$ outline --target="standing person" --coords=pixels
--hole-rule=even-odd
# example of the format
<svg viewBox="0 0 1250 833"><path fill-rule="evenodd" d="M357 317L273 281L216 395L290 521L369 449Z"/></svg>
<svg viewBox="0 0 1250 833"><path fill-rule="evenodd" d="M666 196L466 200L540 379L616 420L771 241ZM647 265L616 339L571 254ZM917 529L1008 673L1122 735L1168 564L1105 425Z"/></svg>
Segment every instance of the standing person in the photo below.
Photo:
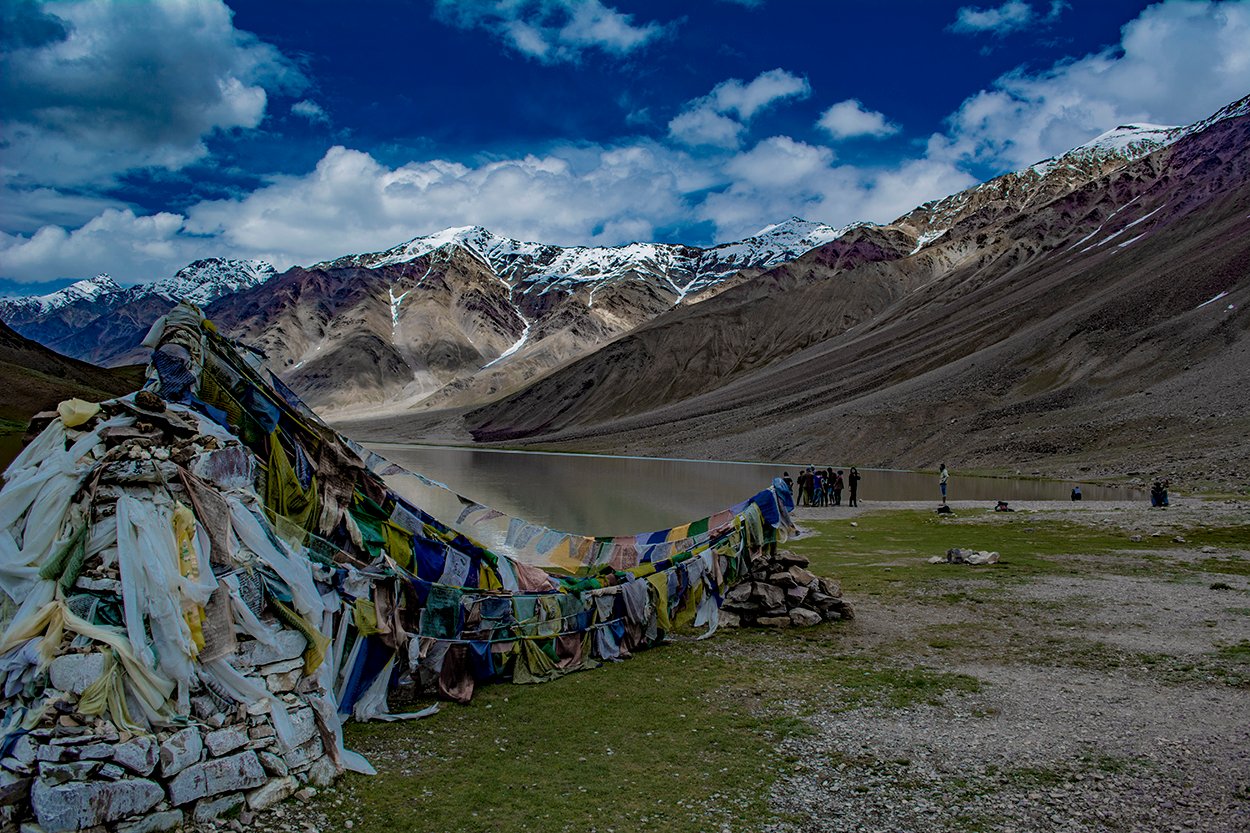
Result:
<svg viewBox="0 0 1250 833"><path fill-rule="evenodd" d="M793 481L788 472L789 471L783 471L782 481L783 480L789 490L793 493L794 485Z"/></svg>
<svg viewBox="0 0 1250 833"><path fill-rule="evenodd" d="M819 469L812 472L812 494L815 501L814 505L818 506L822 505L824 483Z"/></svg>
<svg viewBox="0 0 1250 833"><path fill-rule="evenodd" d="M849 491L849 506L858 506L857 497L857 493L860 476L856 467L852 466L848 477Z"/></svg>
<svg viewBox="0 0 1250 833"><path fill-rule="evenodd" d="M940 466L939 477L939 481L942 498L942 504L945 505L947 496L947 487L949 476L949 472L944 462Z"/></svg>
<svg viewBox="0 0 1250 833"><path fill-rule="evenodd" d="M843 470L838 470L832 479L833 505L837 506L841 506L841 498L844 487Z"/></svg>
<svg viewBox="0 0 1250 833"><path fill-rule="evenodd" d="M797 482L798 484L798 492L796 498L796 505L806 505L810 481L806 470L800 469Z"/></svg>

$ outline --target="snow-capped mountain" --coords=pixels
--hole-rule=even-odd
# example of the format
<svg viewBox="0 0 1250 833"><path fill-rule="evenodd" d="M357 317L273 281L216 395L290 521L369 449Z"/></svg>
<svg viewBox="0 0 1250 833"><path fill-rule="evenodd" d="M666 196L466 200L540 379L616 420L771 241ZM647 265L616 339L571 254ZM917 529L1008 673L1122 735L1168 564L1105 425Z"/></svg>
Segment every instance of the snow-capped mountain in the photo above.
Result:
<svg viewBox="0 0 1250 833"><path fill-rule="evenodd" d="M225 295L262 284L278 273L271 264L261 260L234 260L214 257L195 261L177 272L172 277L133 287L136 295L156 294L174 301L186 300L201 306L206 305Z"/></svg>
<svg viewBox="0 0 1250 833"><path fill-rule="evenodd" d="M167 309L183 299L204 306L223 296L259 285L275 275L277 271L267 262L209 258L189 264L171 277L147 283L122 287L107 275L77 282L48 295L0 300L0 318L22 335L72 357L94 362L114 365L142 359L137 346L148 326Z"/></svg>
<svg viewBox="0 0 1250 833"><path fill-rule="evenodd" d="M475 256L512 287L524 293L599 287L622 280L650 279L672 293L674 305L745 269L763 269L785 262L845 234L853 225L839 229L793 217L781 223L770 225L744 240L703 248L677 244L635 243L611 247L563 247L502 237L480 226L452 228L417 238L382 252L352 255L321 263L310 268L381 267L414 261L446 246L458 246Z"/></svg>
<svg viewBox="0 0 1250 833"><path fill-rule="evenodd" d="M9 320L10 316L19 315L30 317L48 314L72 304L97 302L102 298L123 290L108 274L101 274L93 278L81 280L61 289L45 295L19 297L0 299L0 319Z"/></svg>

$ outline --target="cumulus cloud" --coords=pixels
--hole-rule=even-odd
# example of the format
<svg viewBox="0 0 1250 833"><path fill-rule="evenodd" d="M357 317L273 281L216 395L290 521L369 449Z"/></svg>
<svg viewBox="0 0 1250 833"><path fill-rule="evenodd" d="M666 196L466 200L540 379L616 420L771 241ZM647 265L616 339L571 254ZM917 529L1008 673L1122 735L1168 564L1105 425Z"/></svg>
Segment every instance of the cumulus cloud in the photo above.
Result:
<svg viewBox="0 0 1250 833"><path fill-rule="evenodd" d="M107 271L117 279L134 282L144 282L168 276L191 260L219 252L219 243L185 234L183 216L171 213L137 216L129 209L108 209L79 228L72 230L48 224L29 236L0 233L0 253L5 277L23 281L38 281L53 277L84 277Z"/></svg>
<svg viewBox="0 0 1250 833"><path fill-rule="evenodd" d="M318 104L311 100L305 99L295 103L291 107L291 113L302 118L306 119L311 123L329 123L329 117L323 108Z"/></svg>
<svg viewBox="0 0 1250 833"><path fill-rule="evenodd" d="M793 214L838 226L858 221L889 222L927 200L942 197L976 183L973 177L947 162L925 159L906 160L894 166L866 167L838 163L831 149L802 142L786 136L775 136L762 141L730 160L724 167L731 180L728 186L708 195L696 208L697 216L716 225L719 240L734 239L748 235L763 224Z"/></svg>
<svg viewBox="0 0 1250 833"><path fill-rule="evenodd" d="M1187 124L1250 92L1250 2L1169 2L1150 7L1122 28L1120 45L1071 61L1065 61L1037 74L1018 69L998 79L992 87L968 98L950 118L948 132L930 139L930 154L936 158L986 165L1000 170L1019 168L1070 149L1117 125L1138 122Z"/></svg>
<svg viewBox="0 0 1250 833"><path fill-rule="evenodd" d="M231 11L219 0L165 0L159 3L97 2L48 2L24 17L20 43L0 53L0 96L5 103L3 162L17 184L48 186L106 184L122 172L145 167L179 168L205 155L203 138L214 131L257 127L266 111L267 89L294 89L305 83L301 73L274 48L233 27ZM16 7L30 11L28 3Z"/></svg>
<svg viewBox="0 0 1250 833"><path fill-rule="evenodd" d="M748 83L738 79L729 79L718 84L706 95L687 103L686 107L668 124L670 137L689 146L707 145L724 148L738 148L746 125L756 114L775 103L787 99L802 99L810 95L811 89L807 79L782 69L776 68L762 73Z"/></svg>
<svg viewBox="0 0 1250 833"><path fill-rule="evenodd" d="M465 29L479 28L491 32L517 51L545 63L576 62L587 50L594 49L617 56L626 55L662 36L668 28L654 21L639 25L633 23L633 15L622 13L598 0L485 0L471 2L456 0L435 0L435 15L444 22Z"/></svg>
<svg viewBox="0 0 1250 833"><path fill-rule="evenodd" d="M823 113L818 122L818 126L824 129L835 140L862 136L880 138L895 134L899 131L898 126L888 122L882 113L866 109L859 100L851 99L834 104Z"/></svg>
<svg viewBox="0 0 1250 833"><path fill-rule="evenodd" d="M949 27L951 31L970 34L989 32L1000 36L1015 31L1028 28L1040 24L1044 25L1056 21L1068 4L1062 0L1052 0L1049 10L1046 14L1039 14L1030 3L1019 0L1009 0L999 6L982 9L970 6L958 8L955 22Z"/></svg>

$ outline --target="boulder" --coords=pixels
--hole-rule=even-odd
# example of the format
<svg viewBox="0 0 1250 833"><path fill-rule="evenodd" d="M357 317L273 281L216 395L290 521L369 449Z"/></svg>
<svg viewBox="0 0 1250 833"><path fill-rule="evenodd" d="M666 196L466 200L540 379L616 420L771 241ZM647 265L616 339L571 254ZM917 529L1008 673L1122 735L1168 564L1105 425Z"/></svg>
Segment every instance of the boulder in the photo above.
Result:
<svg viewBox="0 0 1250 833"><path fill-rule="evenodd" d="M796 627L808 627L818 624L822 621L822 617L816 612L801 608L797 608L790 611L789 618L792 625Z"/></svg>
<svg viewBox="0 0 1250 833"><path fill-rule="evenodd" d="M818 580L816 575L807 569L796 565L789 568L788 572L794 580L798 586L807 587Z"/></svg>
<svg viewBox="0 0 1250 833"><path fill-rule="evenodd" d="M768 584L756 583L754 586L754 596L760 602L761 606L767 609L773 609L779 607L784 607L785 601L785 594L782 589Z"/></svg>
<svg viewBox="0 0 1250 833"><path fill-rule="evenodd" d="M758 618L756 624L762 627L768 627L783 628L788 627L792 624L789 615L782 616L768 616Z"/></svg>
<svg viewBox="0 0 1250 833"><path fill-rule="evenodd" d="M150 736L138 736L130 740L116 745L113 749L113 760L118 763L141 775L148 775L153 771L159 759L159 748L155 739Z"/></svg>
<svg viewBox="0 0 1250 833"><path fill-rule="evenodd" d="M807 568L810 564L810 560L807 556L794 553L788 550L782 550L777 552L775 560L785 567L796 566Z"/></svg>
<svg viewBox="0 0 1250 833"><path fill-rule="evenodd" d="M262 786L248 793L247 798L248 806L255 811L265 810L293 795L300 786L299 780L292 776L287 776L272 779Z"/></svg>
<svg viewBox="0 0 1250 833"><path fill-rule="evenodd" d="M338 768L328 755L314 762L307 771L306 775L309 783L318 787L330 786L338 776Z"/></svg>
<svg viewBox="0 0 1250 833"><path fill-rule="evenodd" d="M36 780L31 790L31 804L39 824L46 833L81 830L147 812L165 799L165 793L161 786L151 781L140 779L128 779L111 782L103 781L84 782L79 781L55 785L41 778Z"/></svg>
<svg viewBox="0 0 1250 833"><path fill-rule="evenodd" d="M104 664L104 655L98 652L83 654L65 654L54 659L49 666L49 680L51 687L61 691L80 695L103 674Z"/></svg>
<svg viewBox="0 0 1250 833"><path fill-rule="evenodd" d="M740 618L738 614L734 612L722 609L719 614L719 627L734 628L739 627L740 623Z"/></svg>
<svg viewBox="0 0 1250 833"><path fill-rule="evenodd" d="M247 744L249 737L245 725L237 725L216 730L207 734L204 738L204 743L212 756L219 757L235 750Z"/></svg>
<svg viewBox="0 0 1250 833"><path fill-rule="evenodd" d="M778 572L770 575L767 580L770 585L784 589L790 589L798 586L798 583L792 575L788 572Z"/></svg>
<svg viewBox="0 0 1250 833"><path fill-rule="evenodd" d="M118 825L115 833L163 833L181 828L183 824L183 811L176 809L166 811L153 814L133 822Z"/></svg>
<svg viewBox="0 0 1250 833"><path fill-rule="evenodd" d="M289 774L289 767L283 758L271 752L265 751L258 751L257 756L267 773L274 776L281 777L285 776Z"/></svg>
<svg viewBox="0 0 1250 833"><path fill-rule="evenodd" d="M274 645L269 645L255 640L241 643L235 661L236 665L264 666L296 658L303 654L307 647L307 642L297 631L282 629L275 634Z"/></svg>
<svg viewBox="0 0 1250 833"><path fill-rule="evenodd" d="M201 800L196 804L191 817L196 823L205 824L212 822L223 816L236 814L238 810L242 808L245 802L245 797L241 792L216 798L206 798Z"/></svg>
<svg viewBox="0 0 1250 833"><path fill-rule="evenodd" d="M255 752L249 750L227 757L214 759L188 767L177 775L168 785L170 801L175 805L182 805L201 798L228 792L238 792L259 786L268 780Z"/></svg>
<svg viewBox="0 0 1250 833"><path fill-rule="evenodd" d="M165 778L172 777L187 767L199 761L204 749L203 739L197 727L191 726L174 734L160 746L161 775Z"/></svg>

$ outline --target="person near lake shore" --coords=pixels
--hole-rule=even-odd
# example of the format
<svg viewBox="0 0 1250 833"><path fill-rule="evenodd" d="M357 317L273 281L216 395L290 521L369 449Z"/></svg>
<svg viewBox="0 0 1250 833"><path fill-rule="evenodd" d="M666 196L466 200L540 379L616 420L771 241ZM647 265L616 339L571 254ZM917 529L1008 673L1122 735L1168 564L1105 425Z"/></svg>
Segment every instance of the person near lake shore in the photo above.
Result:
<svg viewBox="0 0 1250 833"><path fill-rule="evenodd" d="M858 506L857 495L859 481L861 479L856 467L852 466L848 475L849 495L848 505L853 507Z"/></svg>
<svg viewBox="0 0 1250 833"><path fill-rule="evenodd" d="M1079 484L1073 487L1071 494L1071 500L1073 502L1082 500L1083 497L1080 486Z"/></svg>
<svg viewBox="0 0 1250 833"><path fill-rule="evenodd" d="M941 463L939 473L939 482L942 499L942 504L946 505L947 496L949 473L945 463Z"/></svg>
<svg viewBox="0 0 1250 833"><path fill-rule="evenodd" d="M844 487L843 470L838 470L832 479L833 505L837 506L841 506L841 498Z"/></svg>
<svg viewBox="0 0 1250 833"><path fill-rule="evenodd" d="M812 486L813 506L817 507L821 506L824 493L824 482L821 470L814 470L811 475L812 479Z"/></svg>
<svg viewBox="0 0 1250 833"><path fill-rule="evenodd" d="M805 469L800 469L797 479L797 484L798 490L796 496L796 505L807 505L809 490L809 475Z"/></svg>
<svg viewBox="0 0 1250 833"><path fill-rule="evenodd" d="M793 495L794 493L794 483L788 472L789 471L783 471L782 479L786 486Z"/></svg>

